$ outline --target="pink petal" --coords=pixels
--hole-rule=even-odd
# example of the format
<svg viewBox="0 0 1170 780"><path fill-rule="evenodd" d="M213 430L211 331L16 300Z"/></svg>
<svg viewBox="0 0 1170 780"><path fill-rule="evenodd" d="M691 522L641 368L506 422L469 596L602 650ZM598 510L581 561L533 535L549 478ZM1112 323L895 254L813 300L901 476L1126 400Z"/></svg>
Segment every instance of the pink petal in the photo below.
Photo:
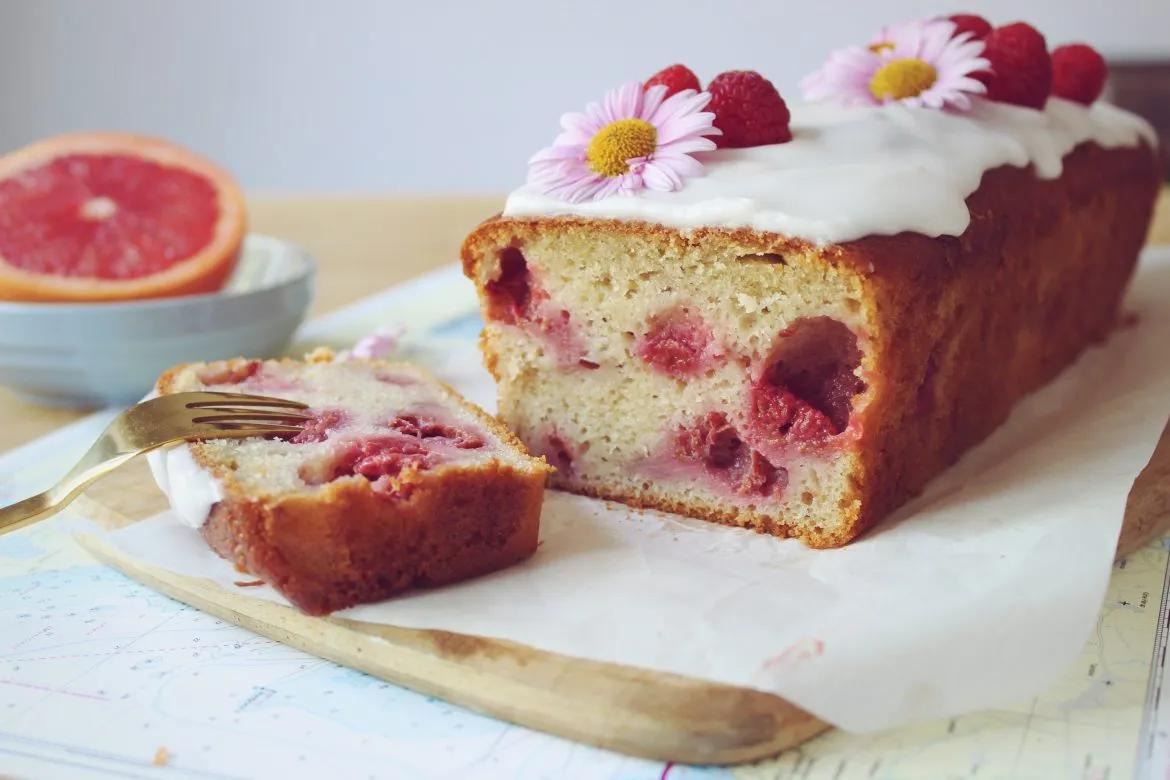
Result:
<svg viewBox="0 0 1170 780"><path fill-rule="evenodd" d="M567 146L556 145L543 148L530 158L529 163L539 162L549 160L559 160L583 157L584 153L584 148L579 146Z"/></svg>
<svg viewBox="0 0 1170 780"><path fill-rule="evenodd" d="M955 80L954 84L954 88L963 92L982 95L986 93L987 89L986 85L975 79L964 76L964 77Z"/></svg>
<svg viewBox="0 0 1170 780"><path fill-rule="evenodd" d="M821 69L805 77L800 84L807 100L834 99L847 104L854 100L861 90L868 90L869 81L883 61L877 54L859 47L835 50Z"/></svg>
<svg viewBox="0 0 1170 780"><path fill-rule="evenodd" d="M699 111L709 103L711 96L706 92L695 93L690 90L685 90L668 97L648 120L657 127L674 118L682 116Z"/></svg>
<svg viewBox="0 0 1170 780"><path fill-rule="evenodd" d="M646 120L654 113L664 100L667 89L665 85L655 85L645 90L641 106L636 117Z"/></svg>
<svg viewBox="0 0 1170 780"><path fill-rule="evenodd" d="M596 192L595 197L600 198L607 197L618 194L628 194L636 190L641 188L641 178L630 174L626 174L622 176L606 179L602 187Z"/></svg>
<svg viewBox="0 0 1170 780"><path fill-rule="evenodd" d="M939 63L956 64L963 62L974 62L979 60L985 48L984 44L980 41L973 41L968 43L949 46L939 55Z"/></svg>
<svg viewBox="0 0 1170 780"><path fill-rule="evenodd" d="M707 138L699 137L685 137L666 144L659 145L654 154L657 156L664 153L681 154L687 154L697 152L711 151L716 148L715 142Z"/></svg>
<svg viewBox="0 0 1170 780"><path fill-rule="evenodd" d="M608 119L605 108L600 104L596 102L592 102L586 106L585 114L589 122L599 128L603 127L612 120Z"/></svg>
<svg viewBox="0 0 1170 780"><path fill-rule="evenodd" d="M393 326L383 326L376 329L371 333L356 342L348 354L349 358L373 360L385 358L391 354L406 331L405 325L398 324Z"/></svg>
<svg viewBox="0 0 1170 780"><path fill-rule="evenodd" d="M590 137L601 129L601 125L589 117L587 114L579 112L569 112L562 115L560 121L561 128L566 131L576 131L588 137Z"/></svg>
<svg viewBox="0 0 1170 780"><path fill-rule="evenodd" d="M949 104L961 111L966 111L970 109L971 105L971 100L967 95L961 92L955 92L949 98Z"/></svg>
<svg viewBox="0 0 1170 780"><path fill-rule="evenodd" d="M670 152L663 154L655 153L652 162L659 167L666 167L672 170L680 176L686 178L699 175L702 171L703 166L699 161L689 155Z"/></svg>
<svg viewBox="0 0 1170 780"><path fill-rule="evenodd" d="M628 82L615 90L611 90L604 98L604 105L608 122L638 116L638 102L642 93L642 86L640 82Z"/></svg>
<svg viewBox="0 0 1170 780"><path fill-rule="evenodd" d="M592 198L598 190L605 186L606 180L594 174L593 176L587 176L566 182L559 187L552 189L548 193L572 202L580 202Z"/></svg>
<svg viewBox="0 0 1170 780"><path fill-rule="evenodd" d="M944 102L941 94L937 91L928 89L912 99L918 104L930 108L941 108Z"/></svg>
<svg viewBox="0 0 1170 780"><path fill-rule="evenodd" d="M658 127L658 144L662 145L690 135L703 135L714 129L712 122L714 115L706 113L698 113L672 119L664 123Z"/></svg>
<svg viewBox="0 0 1170 780"><path fill-rule="evenodd" d="M558 134L554 139L553 146L577 146L585 148L592 139L593 135L587 135L575 130L569 130Z"/></svg>
<svg viewBox="0 0 1170 780"><path fill-rule="evenodd" d="M659 165L652 162L645 164L642 170L642 175L645 186L650 189L661 191L674 191L681 188L682 181L680 176L668 166Z"/></svg>

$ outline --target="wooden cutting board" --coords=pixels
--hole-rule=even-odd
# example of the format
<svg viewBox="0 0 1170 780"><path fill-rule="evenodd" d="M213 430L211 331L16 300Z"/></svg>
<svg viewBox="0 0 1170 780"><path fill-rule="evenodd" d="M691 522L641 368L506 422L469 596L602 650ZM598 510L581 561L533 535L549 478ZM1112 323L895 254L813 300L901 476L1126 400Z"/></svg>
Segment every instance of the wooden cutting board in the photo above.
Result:
<svg viewBox="0 0 1170 780"><path fill-rule="evenodd" d="M275 640L368 674L500 719L581 742L644 758L690 764L731 764L764 759L829 729L829 725L776 695L663 673L553 654L517 643L441 631L408 629L342 619L308 617L291 608L226 590L207 580L177 575L131 558L99 538L85 535L78 541L99 560L151 588L191 606ZM1131 492L1117 554L1118 558L1138 548L1170 526L1170 426ZM119 527L160 512L166 506L142 461L128 466L90 490L79 509L108 527Z"/></svg>

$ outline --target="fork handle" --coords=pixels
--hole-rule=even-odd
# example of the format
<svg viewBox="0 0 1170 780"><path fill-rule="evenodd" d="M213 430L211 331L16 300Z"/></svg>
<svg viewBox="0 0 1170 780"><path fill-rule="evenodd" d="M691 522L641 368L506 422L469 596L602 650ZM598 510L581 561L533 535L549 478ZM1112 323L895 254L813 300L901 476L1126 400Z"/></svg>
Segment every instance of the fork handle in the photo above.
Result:
<svg viewBox="0 0 1170 780"><path fill-rule="evenodd" d="M111 456L101 449L104 440L100 439L83 457L79 463L54 486L45 491L6 507L0 507L0 536L56 514L70 504L72 500L94 482L142 452L146 452L153 448L118 453Z"/></svg>
<svg viewBox="0 0 1170 780"><path fill-rule="evenodd" d="M11 532L52 515L61 510L68 502L52 502L49 491L45 491L8 506L0 508L0 535Z"/></svg>

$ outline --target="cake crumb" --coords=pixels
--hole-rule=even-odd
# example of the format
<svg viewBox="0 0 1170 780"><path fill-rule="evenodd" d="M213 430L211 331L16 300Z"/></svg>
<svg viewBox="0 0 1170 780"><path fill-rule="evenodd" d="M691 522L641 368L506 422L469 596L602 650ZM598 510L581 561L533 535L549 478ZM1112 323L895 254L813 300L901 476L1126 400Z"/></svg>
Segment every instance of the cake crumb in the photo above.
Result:
<svg viewBox="0 0 1170 780"><path fill-rule="evenodd" d="M254 587L263 585L265 581L257 579L258 580L242 581L235 581L234 584L238 587Z"/></svg>
<svg viewBox="0 0 1170 780"><path fill-rule="evenodd" d="M736 294L737 301L745 313L752 314L759 312L766 312L772 306L782 300L784 296L779 293L773 293L761 299L741 292Z"/></svg>
<svg viewBox="0 0 1170 780"><path fill-rule="evenodd" d="M334 354L332 350L327 347L318 347L305 354L304 359L306 363L327 363L334 360Z"/></svg>
<svg viewBox="0 0 1170 780"><path fill-rule="evenodd" d="M160 767L168 765L171 759L171 754L165 746L160 746L156 751L153 757L152 764Z"/></svg>
<svg viewBox="0 0 1170 780"><path fill-rule="evenodd" d="M737 301L742 309L748 314L755 313L759 308L757 300L752 296L745 293L739 292L735 294Z"/></svg>

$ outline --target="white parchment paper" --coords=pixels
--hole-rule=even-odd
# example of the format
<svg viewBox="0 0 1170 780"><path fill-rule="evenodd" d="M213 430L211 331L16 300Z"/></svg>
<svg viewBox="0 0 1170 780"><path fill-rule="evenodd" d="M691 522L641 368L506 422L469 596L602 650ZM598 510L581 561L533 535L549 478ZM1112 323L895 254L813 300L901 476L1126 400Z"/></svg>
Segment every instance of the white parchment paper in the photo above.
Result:
<svg viewBox="0 0 1170 780"><path fill-rule="evenodd" d="M1139 321L1090 351L1058 380L1020 405L1006 425L930 486L926 494L868 535L844 549L815 551L789 541L550 491L546 496L539 551L527 563L469 582L340 612L355 619L505 638L559 653L644 667L774 692L844 729L863 732L1015 702L1038 693L1079 653L1100 608L1129 487L1153 451L1170 409L1170 252L1148 252L1126 305ZM137 557L179 572L207 577L233 589L242 576L210 551L196 532L164 514L110 535L115 544ZM490 380L474 355L458 348L438 372L480 402L492 396ZM248 595L282 601L266 587L240 590Z"/></svg>

